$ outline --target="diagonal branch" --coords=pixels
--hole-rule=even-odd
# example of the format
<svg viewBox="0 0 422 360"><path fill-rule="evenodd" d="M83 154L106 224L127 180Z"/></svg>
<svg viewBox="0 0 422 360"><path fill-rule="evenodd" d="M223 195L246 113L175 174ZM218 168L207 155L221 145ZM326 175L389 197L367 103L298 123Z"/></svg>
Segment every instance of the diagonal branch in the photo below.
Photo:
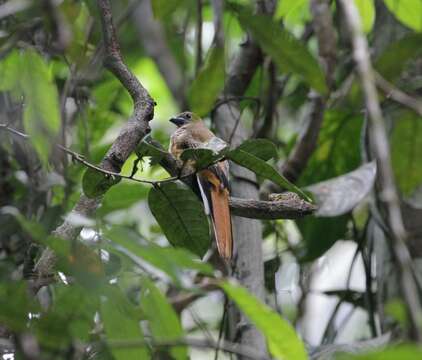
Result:
<svg viewBox="0 0 422 360"><path fill-rule="evenodd" d="M97 2L100 12L106 55L104 65L119 79L121 83L127 90L132 98L134 105L133 113L106 154L101 162L100 167L105 170L116 172L120 172L121 168L126 160L135 149L140 140L151 131L148 123L153 117L155 104L147 91L126 65L123 60L121 54L112 20L112 14L109 0L98 0ZM55 255L52 250L46 249L41 256L35 267L35 272L41 278L51 273L56 261ZM101 202L101 198L90 199L82 195L72 211L85 216L91 216ZM73 240L79 235L82 228L65 220L53 233L56 236L68 241ZM34 281L33 290L37 291L39 287Z"/></svg>
<svg viewBox="0 0 422 360"><path fill-rule="evenodd" d="M375 82L375 76L370 59L367 40L363 33L359 13L352 1L340 0L350 31L350 35L353 47L353 54L364 93L369 122L369 129L370 145L378 164L379 174L378 180L381 188L380 200L384 202L387 213L387 223L391 231L392 250L400 273L402 292L409 314L409 320L412 325L413 335L417 341L422 342L422 309L418 291L413 272L411 256L406 244L407 236L401 212L399 198L395 184L391 162L389 145L383 117L378 98Z"/></svg>

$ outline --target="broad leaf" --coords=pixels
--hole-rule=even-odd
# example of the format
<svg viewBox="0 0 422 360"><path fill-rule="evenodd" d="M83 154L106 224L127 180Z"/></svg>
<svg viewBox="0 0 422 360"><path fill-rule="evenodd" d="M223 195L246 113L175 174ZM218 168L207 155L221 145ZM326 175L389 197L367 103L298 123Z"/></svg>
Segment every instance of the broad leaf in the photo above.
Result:
<svg viewBox="0 0 422 360"><path fill-rule="evenodd" d="M122 292L117 286L109 286L106 293L107 297L103 297L101 303L101 309L100 313L107 339L107 341L138 341L143 339L143 335L140 326L140 315ZM134 348L132 347L115 347L111 345L110 348L116 360L128 360L149 359L150 357L146 346Z"/></svg>
<svg viewBox="0 0 422 360"><path fill-rule="evenodd" d="M210 50L206 61L193 82L189 90L188 97L191 110L201 116L206 115L212 108L218 96L221 92L224 86L225 71L224 48L217 46L213 46Z"/></svg>
<svg viewBox="0 0 422 360"><path fill-rule="evenodd" d="M392 162L395 178L402 193L406 196L410 196L416 188L422 185L422 166L419 164L422 156L422 127L421 118L409 110L405 110L397 113L390 112L394 117L393 129L390 137Z"/></svg>
<svg viewBox="0 0 422 360"><path fill-rule="evenodd" d="M366 164L351 172L332 179L317 183L307 187L306 190L312 193L318 207L315 216L326 217L333 217L346 214L359 204L369 193L372 189L376 178L376 163L372 162Z"/></svg>
<svg viewBox="0 0 422 360"><path fill-rule="evenodd" d="M422 54L422 34L417 34L413 33L405 36L404 37L388 46L375 62L375 68L386 80L393 81L399 77L410 59L415 59Z"/></svg>
<svg viewBox="0 0 422 360"><path fill-rule="evenodd" d="M285 73L293 73L303 78L309 85L320 93L325 94L327 90L324 74L318 62L308 50L304 44L287 31L282 29L271 17L262 15L253 15L249 9L235 4L231 4L230 8L235 11L243 28L251 32L253 36L259 43L261 47L274 61L277 65L280 72Z"/></svg>
<svg viewBox="0 0 422 360"><path fill-rule="evenodd" d="M148 198L148 202L150 209L163 231L169 241L173 246L186 248L198 255L202 257L210 246L210 236L208 222L203 207L198 198L189 188L177 183L164 183L158 187L151 189Z"/></svg>
<svg viewBox="0 0 422 360"><path fill-rule="evenodd" d="M142 279L142 285L140 305L144 315L148 319L151 332L154 339L160 341L179 339L184 337L184 333L178 317L173 308L169 303L166 298L154 284L153 282L146 278ZM170 353L175 360L183 360L188 358L187 350L186 347L180 346L170 348ZM166 355L159 353L161 354L155 354L158 359L162 354L164 359Z"/></svg>
<svg viewBox="0 0 422 360"><path fill-rule="evenodd" d="M292 326L278 314L265 304L252 295L245 289L237 285L225 282L220 285L228 296L254 324L263 334L267 341L271 355L278 359L293 360L303 360L308 358L303 342L300 340Z"/></svg>
<svg viewBox="0 0 422 360"><path fill-rule="evenodd" d="M184 0L151 0L151 2L153 13L155 18L162 20L167 20L174 12L181 5L186 1Z"/></svg>
<svg viewBox="0 0 422 360"><path fill-rule="evenodd" d="M122 182L112 187L112 188L107 191L102 201L101 206L97 211L97 214L104 215L116 210L125 209L129 208L136 203L146 198L148 191L147 187L140 184L133 184L126 182Z"/></svg>
<svg viewBox="0 0 422 360"><path fill-rule="evenodd" d="M83 191L86 196L90 198L94 198L102 195L107 192L108 189L119 182L121 178L118 178L102 173L99 171L89 168L85 172L83 177L82 182Z"/></svg>
<svg viewBox="0 0 422 360"><path fill-rule="evenodd" d="M422 0L384 0L384 2L387 7L394 15L398 20L408 27L416 31L422 31Z"/></svg>
<svg viewBox="0 0 422 360"><path fill-rule="evenodd" d="M288 190L296 193L303 197L304 199L309 200L309 197L298 187L291 183L272 166L263 160L256 156L238 147L227 154L227 158L242 166L247 168L256 173L256 174L272 181L281 187Z"/></svg>
<svg viewBox="0 0 422 360"><path fill-rule="evenodd" d="M1 65L0 74L2 78L0 81L0 89L11 91L19 101L24 100L23 122L25 131L30 136L30 140L34 147L42 163L46 165L50 154L53 148L56 136L60 127L60 119L58 95L57 89L54 83L48 66L40 55L34 50L27 49L18 53L17 51L12 52Z"/></svg>
<svg viewBox="0 0 422 360"><path fill-rule="evenodd" d="M365 33L369 33L372 29L374 22L375 18L375 14L374 1L372 0L354 0L357 8L359 12L361 19L362 26Z"/></svg>
<svg viewBox="0 0 422 360"><path fill-rule="evenodd" d="M277 151L276 147L273 142L266 139L251 139L245 141L237 148L253 155L265 161L267 161L273 158L276 159L277 157Z"/></svg>
<svg viewBox="0 0 422 360"><path fill-rule="evenodd" d="M214 163L218 160L222 158L222 155L218 153L217 154L213 151L209 149L201 148L197 148L193 149L185 149L181 155L181 160L186 161L191 160L195 161L195 165L196 169L203 169Z"/></svg>
<svg viewBox="0 0 422 360"><path fill-rule="evenodd" d="M208 275L212 275L212 268L207 264L202 262L192 254L181 248L176 249L172 248L161 247L153 243L141 244L139 237L133 231L120 227L115 227L105 232L105 236L126 250L125 254L130 253L131 257L135 256L148 265L163 272L178 285L183 285L183 280L184 270L194 270ZM117 250L121 250L118 246Z"/></svg>
<svg viewBox="0 0 422 360"><path fill-rule="evenodd" d="M167 152L151 143L151 139L149 137L143 139L138 146L136 150L136 153L139 158L148 157L152 158L151 159L151 165L153 165L159 163L161 159L167 155Z"/></svg>

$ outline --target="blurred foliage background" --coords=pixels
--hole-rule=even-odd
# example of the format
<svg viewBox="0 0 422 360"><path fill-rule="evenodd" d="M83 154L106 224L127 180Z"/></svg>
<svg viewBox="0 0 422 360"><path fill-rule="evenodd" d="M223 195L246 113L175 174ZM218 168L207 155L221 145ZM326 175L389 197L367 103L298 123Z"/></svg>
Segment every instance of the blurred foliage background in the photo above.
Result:
<svg viewBox="0 0 422 360"><path fill-rule="evenodd" d="M238 358L319 359L360 357L366 359L415 359L421 357L416 317L402 294L390 228L371 150L368 144L368 124L364 93L356 73L349 30L339 1L310 0L224 1L196 0L111 0L113 19L123 59L157 103L150 133L122 167L121 174L155 182L170 177L160 162L164 152L149 144L152 137L166 150L174 127L167 119L187 108L202 115L209 127L230 143L239 123L249 140L231 159L255 172L253 183L259 196L285 189L301 192L287 179L307 192L319 206L315 214L296 220L261 220L259 243L263 251L255 259L265 276L257 279L263 292L237 281L236 263L228 270L213 255L208 223L198 199L188 187L178 182L154 185L103 175L85 164L99 164L133 111L132 99L115 76L103 68L104 50L100 14L95 1L0 0L0 355L4 359L218 359ZM420 301L422 279L420 261L422 250L422 0L351 0L358 10L370 51L389 141L391 159L410 251L414 279ZM235 55L252 41L261 50L245 91L238 95L226 85L233 72ZM235 336L244 324L230 315L232 306L239 309L262 335L268 350L266 354ZM217 119L217 108L228 104L239 116L230 138L223 135ZM36 266L46 246L56 253L55 271L41 278ZM99 200L98 210L90 217L73 210L82 192ZM70 228L81 230L68 242L55 231L65 219ZM328 11L329 23L315 19L322 3ZM291 159L299 148L306 153L292 169ZM335 40L318 38L327 24Z"/></svg>

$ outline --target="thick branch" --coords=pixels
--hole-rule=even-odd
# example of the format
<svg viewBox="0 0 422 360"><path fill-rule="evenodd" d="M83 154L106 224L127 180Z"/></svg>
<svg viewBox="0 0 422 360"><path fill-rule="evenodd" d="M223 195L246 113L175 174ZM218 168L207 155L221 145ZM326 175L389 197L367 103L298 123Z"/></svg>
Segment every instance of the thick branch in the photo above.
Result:
<svg viewBox="0 0 422 360"><path fill-rule="evenodd" d="M105 65L120 81L127 90L131 96L134 104L134 110L132 115L121 131L102 161L100 167L108 171L120 172L122 166L127 159L134 150L139 142L150 130L148 123L153 117L154 109L154 102L146 90L125 64L122 59L113 24L110 4L108 0L98 0L97 3L100 11L104 40L106 51ZM46 249L35 267L35 272L41 277L48 275L52 270L55 263L55 258L54 254L51 250ZM91 216L101 202L101 198L89 199L83 194L75 207L72 211L85 216ZM70 240L75 239L79 234L82 228L65 220L52 234L65 240Z"/></svg>
<svg viewBox="0 0 422 360"><path fill-rule="evenodd" d="M364 92L369 121L369 128L370 144L378 164L379 174L378 180L381 187L381 193L380 200L384 202L387 212L387 223L391 231L392 248L394 256L400 271L402 291L409 313L409 319L412 325L415 338L422 343L422 309L416 284L413 276L412 261L406 243L407 236L402 217L399 199L394 180L387 135L375 85L375 75L370 61L369 50L366 38L363 33L359 14L353 2L346 0L340 0L342 5L350 31L356 65Z"/></svg>

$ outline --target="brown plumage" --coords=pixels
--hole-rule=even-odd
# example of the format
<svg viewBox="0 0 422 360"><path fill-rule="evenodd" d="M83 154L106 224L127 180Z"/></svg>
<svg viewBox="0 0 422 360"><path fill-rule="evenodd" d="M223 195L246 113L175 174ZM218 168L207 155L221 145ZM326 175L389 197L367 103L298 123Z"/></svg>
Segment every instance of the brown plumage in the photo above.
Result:
<svg viewBox="0 0 422 360"><path fill-rule="evenodd" d="M221 257L228 261L232 258L233 248L231 219L229 207L228 166L228 161L223 161L198 172L197 177L197 181L199 189L199 193L204 203L205 210L211 217L218 250ZM169 120L178 127L172 135L170 139L170 151L176 158L180 159L181 153L188 148L208 147L218 152L225 143L214 135L206 126L199 116L190 112L184 112ZM194 166L194 164L188 164L189 167Z"/></svg>

